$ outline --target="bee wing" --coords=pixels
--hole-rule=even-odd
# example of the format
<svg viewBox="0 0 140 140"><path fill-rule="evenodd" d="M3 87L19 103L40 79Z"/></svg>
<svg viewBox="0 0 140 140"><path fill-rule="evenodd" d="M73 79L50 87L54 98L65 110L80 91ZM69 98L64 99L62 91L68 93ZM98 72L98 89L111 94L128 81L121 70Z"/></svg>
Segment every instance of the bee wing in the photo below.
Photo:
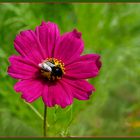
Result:
<svg viewBox="0 0 140 140"><path fill-rule="evenodd" d="M39 68L40 67L43 69L51 72L52 70L52 68L48 65L45 63L41 63L43 64L39 64Z"/></svg>
<svg viewBox="0 0 140 140"><path fill-rule="evenodd" d="M48 65L45 63L43 65L43 69L47 70L51 72L52 70L52 68Z"/></svg>
<svg viewBox="0 0 140 140"><path fill-rule="evenodd" d="M55 65L50 62L47 62L45 63L51 67L54 67Z"/></svg>

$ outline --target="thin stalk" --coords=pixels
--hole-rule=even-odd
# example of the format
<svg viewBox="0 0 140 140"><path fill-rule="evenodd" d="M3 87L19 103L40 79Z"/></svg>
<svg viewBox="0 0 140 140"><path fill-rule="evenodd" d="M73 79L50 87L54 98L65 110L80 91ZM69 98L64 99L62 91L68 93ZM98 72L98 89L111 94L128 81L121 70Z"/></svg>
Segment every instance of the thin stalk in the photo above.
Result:
<svg viewBox="0 0 140 140"><path fill-rule="evenodd" d="M43 120L43 117L35 107L30 104L26 102L25 102L35 113L39 118Z"/></svg>
<svg viewBox="0 0 140 140"><path fill-rule="evenodd" d="M70 119L64 131L64 135L67 136L68 130L73 120L74 120L73 115L72 105L71 104L70 111Z"/></svg>
<svg viewBox="0 0 140 140"><path fill-rule="evenodd" d="M47 107L48 106L44 105L44 116L43 127L44 133L43 131L45 137L47 134Z"/></svg>

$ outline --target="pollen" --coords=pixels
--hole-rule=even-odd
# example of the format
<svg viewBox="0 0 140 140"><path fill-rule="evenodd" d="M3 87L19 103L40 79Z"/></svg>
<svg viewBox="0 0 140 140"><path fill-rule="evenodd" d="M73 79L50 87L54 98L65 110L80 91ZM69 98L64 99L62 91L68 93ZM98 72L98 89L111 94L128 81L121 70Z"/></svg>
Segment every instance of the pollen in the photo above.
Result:
<svg viewBox="0 0 140 140"><path fill-rule="evenodd" d="M47 58L47 59L43 61L43 62L38 65L40 68L40 72L41 76L50 81L54 81L58 80L62 78L63 74L65 74L65 70L64 63L62 61L55 58Z"/></svg>

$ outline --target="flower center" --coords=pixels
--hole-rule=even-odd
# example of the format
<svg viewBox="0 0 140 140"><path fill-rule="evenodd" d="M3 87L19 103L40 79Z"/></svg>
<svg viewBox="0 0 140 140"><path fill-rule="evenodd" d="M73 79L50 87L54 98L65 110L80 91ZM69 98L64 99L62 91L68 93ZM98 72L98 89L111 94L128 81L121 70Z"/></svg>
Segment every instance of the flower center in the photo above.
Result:
<svg viewBox="0 0 140 140"><path fill-rule="evenodd" d="M60 60L53 58L47 58L47 59L43 61L43 62L39 64L40 70L41 75L45 78L46 78L50 81L55 81L62 78L62 76L65 72L64 71L65 67L64 69L64 63Z"/></svg>

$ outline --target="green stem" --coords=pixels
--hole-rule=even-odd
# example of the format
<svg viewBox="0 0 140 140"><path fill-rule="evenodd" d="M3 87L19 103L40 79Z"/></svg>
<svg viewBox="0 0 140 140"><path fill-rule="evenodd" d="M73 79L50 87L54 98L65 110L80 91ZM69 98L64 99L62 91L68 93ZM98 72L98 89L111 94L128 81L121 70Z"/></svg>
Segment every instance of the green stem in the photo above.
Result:
<svg viewBox="0 0 140 140"><path fill-rule="evenodd" d="M44 105L44 120L43 124L44 136L48 135L47 134L47 107L48 106Z"/></svg>

